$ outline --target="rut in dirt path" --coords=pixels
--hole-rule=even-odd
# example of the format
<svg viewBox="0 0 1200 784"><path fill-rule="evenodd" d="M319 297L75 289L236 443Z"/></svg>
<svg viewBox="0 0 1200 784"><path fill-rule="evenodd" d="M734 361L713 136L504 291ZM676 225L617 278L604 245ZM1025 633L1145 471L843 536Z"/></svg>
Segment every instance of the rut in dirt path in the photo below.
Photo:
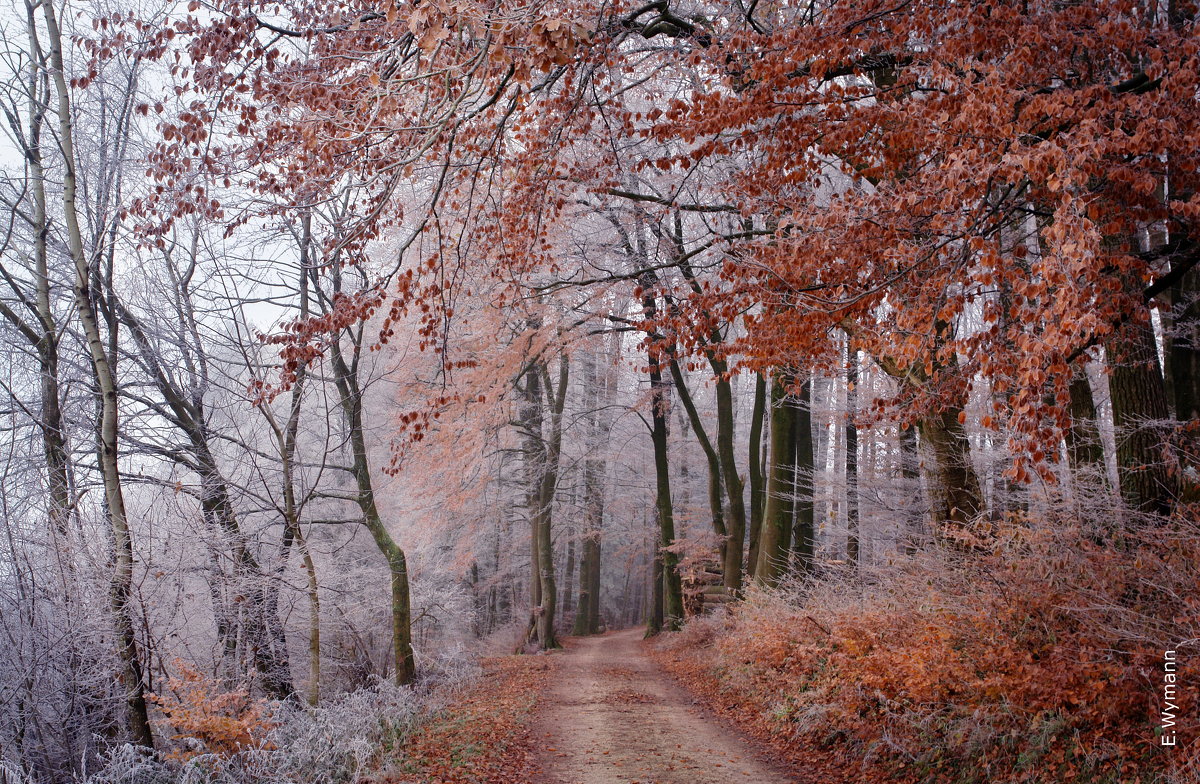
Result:
<svg viewBox="0 0 1200 784"><path fill-rule="evenodd" d="M575 640L566 652L555 655L554 681L539 711L535 731L542 784L791 784L796 780L774 767L731 729L704 711L647 656L640 628Z"/></svg>

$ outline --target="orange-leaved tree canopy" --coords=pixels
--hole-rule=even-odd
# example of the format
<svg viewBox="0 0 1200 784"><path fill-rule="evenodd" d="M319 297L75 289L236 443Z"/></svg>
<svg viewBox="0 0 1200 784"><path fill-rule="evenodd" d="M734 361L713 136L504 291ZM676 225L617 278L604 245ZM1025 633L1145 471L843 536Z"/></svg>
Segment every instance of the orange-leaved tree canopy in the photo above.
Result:
<svg viewBox="0 0 1200 784"><path fill-rule="evenodd" d="M630 199L651 219L683 214L693 219L659 278L675 302L653 327L671 331L683 351L709 345L714 322L741 324L720 350L753 366L805 366L838 354L830 335L845 333L895 379L905 418L936 424L928 438L961 439L953 430L969 386L987 382L994 405L982 425L1007 429L1020 453L1015 476L1055 458L1067 428L1072 368L1104 348L1111 363L1135 373L1152 358L1149 303L1192 280L1200 204L1196 192L1200 73L1195 2L882 2L691 4L661 0L647 4L545 3L219 3L163 32L140 27L152 56L181 51L177 68L189 80L177 112L164 111L162 144L151 171L164 182L162 198L141 204L147 232L189 210L223 213L219 190L241 180L263 196L248 211L293 209L351 189L347 223L332 241L336 263L354 263L380 236L401 235L401 255L387 292L346 302L341 318L359 318L390 302L394 315L416 306L426 314L424 336L438 348L466 265L517 282L531 269L555 269L552 225L589 196ZM1160 471L1130 496L1138 506L1162 509L1174 480ZM1160 391L1121 404L1118 423L1167 414ZM1149 461L1165 441L1155 436L1125 462ZM125 45L135 38L131 20L106 21Z"/></svg>
<svg viewBox="0 0 1200 784"><path fill-rule="evenodd" d="M701 314L745 314L745 332L736 349L757 365L792 365L829 354L831 329L838 328L898 381L906 418L938 423L937 430L952 430L969 386L987 383L994 406L983 418L984 427L1008 427L1019 454L1015 476L1056 457L1068 422L1072 368L1103 346L1111 364L1114 412L1119 426L1165 418L1169 408L1157 368L1148 304L1195 297L1197 189L1200 60L1195 3L1099 2L901 3L853 0L826 4L769 4L678 32L694 41L686 66L701 76L694 88L633 119L639 134L662 143L659 154L614 163L642 171L671 171L683 182L717 158L737 161L716 178L711 167L694 193L710 210L729 203L751 227L771 229L724 236L721 284L699 290L680 311L682 330ZM1139 434L1119 442L1123 490L1136 507L1165 511L1175 484L1163 435ZM1176 392L1180 419L1194 417L1195 403ZM929 432L930 441L961 439L961 434Z"/></svg>

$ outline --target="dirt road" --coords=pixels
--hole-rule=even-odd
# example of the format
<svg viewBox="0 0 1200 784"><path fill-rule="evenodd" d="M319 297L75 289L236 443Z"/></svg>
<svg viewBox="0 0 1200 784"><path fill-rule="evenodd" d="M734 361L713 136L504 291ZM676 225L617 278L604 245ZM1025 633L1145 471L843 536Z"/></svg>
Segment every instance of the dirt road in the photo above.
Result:
<svg viewBox="0 0 1200 784"><path fill-rule="evenodd" d="M576 640L567 651L556 655L554 681L540 709L535 730L541 774L539 784L788 784L795 780L771 765L752 746L737 736L736 732L702 710L647 657L642 640L642 630L636 629Z"/></svg>

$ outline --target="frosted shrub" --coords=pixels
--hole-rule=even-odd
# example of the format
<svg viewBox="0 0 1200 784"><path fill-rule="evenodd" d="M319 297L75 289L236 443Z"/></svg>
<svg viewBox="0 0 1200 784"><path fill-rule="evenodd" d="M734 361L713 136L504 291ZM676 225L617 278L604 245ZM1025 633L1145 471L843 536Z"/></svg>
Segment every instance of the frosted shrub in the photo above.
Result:
<svg viewBox="0 0 1200 784"><path fill-rule="evenodd" d="M271 728L257 745L228 753L196 753L181 761L180 755L155 754L131 745L121 746L108 753L100 769L85 778L81 784L334 784L357 781L401 754L404 739L430 717L442 709L459 688L477 674L479 667L462 647L455 647L423 663L425 675L417 685L401 687L380 678L368 687L335 697L315 708L292 702L266 703L263 724ZM8 780L22 784L31 784L15 770Z"/></svg>
<svg viewBox="0 0 1200 784"><path fill-rule="evenodd" d="M0 782L7 784L35 784L34 781L27 773L14 763L0 759Z"/></svg>
<svg viewBox="0 0 1200 784"><path fill-rule="evenodd" d="M287 771L294 782L336 782L356 779L378 762L381 756L393 751L400 740L419 725L421 720L440 707L441 699L422 688L398 687L389 681L379 680L370 687L337 697L314 709L284 704L278 704L274 717L277 724L269 739L276 748L279 768Z"/></svg>
<svg viewBox="0 0 1200 784"><path fill-rule="evenodd" d="M173 784L176 780L169 765L160 759L152 751L128 743L114 748L105 755L102 768L86 779L86 784Z"/></svg>
<svg viewBox="0 0 1200 784"><path fill-rule="evenodd" d="M430 691L426 698L430 698L437 694L445 695L468 683L479 675L481 671L477 657L460 642L440 650L433 657L417 656L421 675L421 686Z"/></svg>

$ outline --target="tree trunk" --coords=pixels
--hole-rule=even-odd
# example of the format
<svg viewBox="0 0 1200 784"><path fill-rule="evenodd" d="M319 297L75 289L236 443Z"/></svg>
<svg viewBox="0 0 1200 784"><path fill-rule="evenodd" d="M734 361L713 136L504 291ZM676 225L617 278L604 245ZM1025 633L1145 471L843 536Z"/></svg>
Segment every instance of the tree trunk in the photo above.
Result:
<svg viewBox="0 0 1200 784"><path fill-rule="evenodd" d="M528 639L535 639L542 651L559 647L555 633L555 621L557 590L555 575L552 530L553 508L557 486L562 434L562 416L569 377L569 359L561 355L557 392L552 384L545 364L538 359L532 360L526 372L525 399L522 423L526 431L527 480L530 484L527 500L531 526L531 612ZM542 389L550 402L550 431L548 437L543 434Z"/></svg>
<svg viewBox="0 0 1200 784"><path fill-rule="evenodd" d="M755 375L755 388L749 435L748 458L750 489L750 504L749 547L747 565L751 577L755 577L759 556L761 532L764 510L764 473L762 469L763 423L765 410L766 382L764 374L758 371Z"/></svg>
<svg viewBox="0 0 1200 784"><path fill-rule="evenodd" d="M309 687L308 703L315 706L319 703L321 680L321 637L319 585L315 564L300 524L300 504L296 496L295 460L307 370L306 365L296 369L296 377L291 390L287 420L282 428L278 427L272 415L268 417L268 422L275 430L281 462L284 505L283 513L285 528L284 542L281 546L281 573L286 566L292 544L299 548L306 579L306 588L309 604ZM305 214L301 221L300 256L298 282L300 297L299 317L304 320L310 316L309 278L311 242L311 215ZM278 587L274 587L274 596L278 597Z"/></svg>
<svg viewBox="0 0 1200 784"><path fill-rule="evenodd" d="M52 76L57 94L58 139L63 159L62 199L69 251L74 267L74 286L76 307L97 386L100 412L99 439L99 459L106 507L113 535L113 571L110 583L110 602L115 630L118 657L122 670L118 681L125 697L127 720L131 738L140 745L153 746L153 736L149 722L142 665L136 639L131 604L133 569L133 551L118 462L118 397L117 384L93 305L90 270L85 250L76 202L77 184L73 142L72 109L64 69L61 34L52 2L42 6L48 34Z"/></svg>
<svg viewBox="0 0 1200 784"><path fill-rule="evenodd" d="M589 538L585 545L587 552L589 564L589 578L588 591L590 599L588 610L586 630L588 634L595 634L601 631L601 594L602 538L598 529L593 536Z"/></svg>
<svg viewBox="0 0 1200 784"><path fill-rule="evenodd" d="M541 506L540 479L546 460L543 427L541 375L538 360L532 360L524 374L525 378L521 416L521 427L524 432L524 457L526 492L526 508L530 539L530 581L529 586L530 612L526 641L534 641L537 634L537 615L542 605L542 592L539 537Z"/></svg>
<svg viewBox="0 0 1200 784"><path fill-rule="evenodd" d="M963 424L958 418L964 414L961 405L956 403L918 422L918 431L934 461L933 467L928 469L930 494L933 495L931 512L934 534L940 536L945 533L945 522L959 528L977 517L984 509L979 479L971 460L971 448ZM877 355L872 357L879 368L902 384L917 386L928 383L928 377L923 372L906 370L891 356ZM939 346L952 332L951 325L940 321L935 324ZM955 362L952 355L949 364L952 368ZM934 370L942 368L939 362Z"/></svg>
<svg viewBox="0 0 1200 784"><path fill-rule="evenodd" d="M846 446L845 469L847 538L846 543L846 556L848 565L852 568L858 567L860 556L859 508L858 487L858 432L856 423L857 403L858 363L857 351L847 338L846 395L846 428L845 432Z"/></svg>
<svg viewBox="0 0 1200 784"><path fill-rule="evenodd" d="M8 305L7 298L0 299L0 315L19 332L36 354L39 367L39 404L35 423L40 431L47 473L48 519L52 533L62 535L67 532L72 503L71 465L63 419L59 372L59 331L51 301L52 284L48 267L48 239L50 228L42 140L51 95L43 60L38 57L28 57L27 112L18 118L16 103L6 115L11 138L28 166L28 175L25 181L32 198L29 211L13 210L14 217L23 218L31 230L34 292L31 299L23 290L22 282L6 275L5 281L17 301L32 307L32 321ZM42 52L33 6L28 6L29 53ZM67 560L68 570L74 566Z"/></svg>
<svg viewBox="0 0 1200 784"><path fill-rule="evenodd" d="M800 398L795 408L796 454L795 477L796 509L793 537L793 548L796 570L801 573L810 573L814 565L815 547L815 501L814 497L815 455L811 413L812 401L812 379L805 380L800 389Z"/></svg>
<svg viewBox="0 0 1200 784"><path fill-rule="evenodd" d="M651 577L652 589L649 596L651 604L647 617L647 637L655 635L662 631L665 621L665 614L664 607L665 601L664 570L663 555L659 543L655 542L653 549Z"/></svg>
<svg viewBox="0 0 1200 784"><path fill-rule="evenodd" d="M48 476L49 517L52 530L60 534L66 534L72 503L71 464L64 423L59 378L58 332L50 299L51 287L48 266L48 235L50 230L41 143L45 111L32 90L42 91L32 87L25 154L29 163L33 206L31 221L34 234L34 263L36 279L35 305L38 324L33 337L40 367L40 413L39 421ZM36 85L39 63L31 59L31 67L34 71L32 83Z"/></svg>
<svg viewBox="0 0 1200 784"><path fill-rule="evenodd" d="M265 574L247 543L238 523L225 483L216 471L212 455L205 449L198 457L203 473L201 477L201 510L207 526L223 532L231 547L234 572L234 590L238 598L223 610L229 621L240 615L239 623L224 630L229 637L226 641L226 650L237 650L239 635L247 658L252 662L265 690L273 697L282 699L294 694L282 625L271 619L277 606L272 599Z"/></svg>
<svg viewBox="0 0 1200 784"><path fill-rule="evenodd" d="M540 513L538 517L538 541L542 607L538 619L538 638L540 647L544 650L560 647L555 634L555 619L557 592L553 556L552 522L554 503L558 483L562 438L562 420L569 378L569 357L561 353L559 360L559 372L557 390L552 386L545 365L541 366L546 394L550 404L551 416L551 429L545 451L546 457L539 494L541 499Z"/></svg>
<svg viewBox="0 0 1200 784"><path fill-rule="evenodd" d="M351 470L357 485L356 502L363 516L363 522L388 566L391 592L392 645L394 680L400 686L414 681L416 672L411 633L411 614L409 576L404 552L391 535L381 518L375 499L363 427L362 395L357 376L358 363L348 364L343 353L340 341L334 340L330 347L330 356L333 366L335 383L348 430L352 461ZM355 340L354 349L356 354L361 349Z"/></svg>
<svg viewBox="0 0 1200 784"><path fill-rule="evenodd" d="M729 512L726 524L728 536L723 567L725 587L732 593L740 592L743 579L743 562L747 518L744 503L744 486L737 469L735 446L735 424L732 392L727 363L710 350L708 358L716 379L716 397L718 426L717 447L722 478L729 503Z"/></svg>
<svg viewBox="0 0 1200 784"><path fill-rule="evenodd" d="M580 566L579 589L579 604L572 633L579 636L598 633L599 629L599 598L601 554L601 537L598 529L585 535L582 545L582 556Z"/></svg>
<svg viewBox="0 0 1200 784"><path fill-rule="evenodd" d="M921 461L917 439L917 430L912 427L900 427L898 435L900 446L900 469L902 477L906 480L906 489L910 487L919 504L921 500L920 471ZM925 516L920 512L908 514L904 544L905 554L914 555L918 549L918 543L926 537L922 521Z"/></svg>
<svg viewBox="0 0 1200 784"><path fill-rule="evenodd" d="M563 566L565 587L561 609L562 619L562 625L566 627L568 615L575 610L571 588L575 580L576 542L576 534L573 526L569 526L567 534L566 552Z"/></svg>
<svg viewBox="0 0 1200 784"><path fill-rule="evenodd" d="M1125 325L1106 347L1111 370L1109 383L1117 446L1116 454L1121 495L1137 511L1164 515L1170 512L1175 492L1175 484L1166 464L1164 451L1166 444L1162 431L1163 423L1169 416L1163 377L1160 368L1154 334L1146 312L1140 319Z"/></svg>
<svg viewBox="0 0 1200 784"><path fill-rule="evenodd" d="M723 561L727 543L727 534L722 505L722 483L719 457L713 446L687 387L682 373L676 360L671 359L669 366L673 381L692 428L706 457L708 472L708 499L713 530L720 540L720 553Z"/></svg>
<svg viewBox="0 0 1200 784"><path fill-rule="evenodd" d="M599 595L601 560L601 535L605 502L606 460L604 451L607 447L611 419L607 413L615 386L611 382L611 369L599 373L594 356L587 354L585 361L585 379L590 409L588 416L588 454L583 467L584 495L584 529L581 535L582 556L580 563L578 608L572 633L576 635L594 634L599 630Z"/></svg>
<svg viewBox="0 0 1200 784"><path fill-rule="evenodd" d="M927 445L934 462L931 484L935 498L933 512L934 530L942 534L946 523L962 526L974 519L982 510L979 480L971 461L969 441L959 417L962 409L953 405L940 414L919 421L918 428L922 441Z"/></svg>
<svg viewBox="0 0 1200 784"><path fill-rule="evenodd" d="M661 565L662 577L662 628L677 629L683 618L682 587L678 567L678 555L665 549L675 544L675 537L668 451L668 431L666 387L655 354L651 352L650 379L651 383L652 433L656 480L656 507L659 526L659 548L658 561Z"/></svg>
<svg viewBox="0 0 1200 784"><path fill-rule="evenodd" d="M782 370L773 375L770 416L771 447L770 452L770 468L758 561L754 577L760 586L775 587L786 572L789 558L794 508L796 445L796 424L795 408L788 399L788 391L792 380L790 375Z"/></svg>
<svg viewBox="0 0 1200 784"><path fill-rule="evenodd" d="M1172 330L1169 341L1170 368L1176 418L1183 422L1200 419L1200 268L1192 268L1172 290L1171 299L1173 307Z"/></svg>
<svg viewBox="0 0 1200 784"><path fill-rule="evenodd" d="M1069 466L1074 474L1088 473L1102 479L1104 474L1104 462L1103 447L1097 422L1097 415L1090 383L1085 365L1077 365L1074 370L1069 390L1070 394L1070 428L1065 432Z"/></svg>
<svg viewBox="0 0 1200 784"><path fill-rule="evenodd" d="M1193 268L1172 291L1173 317L1173 328L1168 351L1170 359L1172 390L1177 419L1184 423L1200 421L1200 268ZM1200 466L1193 450L1191 460L1181 473L1181 499L1186 502L1200 501L1200 480L1197 476Z"/></svg>
<svg viewBox="0 0 1200 784"><path fill-rule="evenodd" d="M301 554L306 580L306 586L309 602L309 637L308 646L309 668L309 694L307 699L310 705L318 705L320 697L321 677L321 631L319 586L315 564L306 540L298 524L293 527L293 539Z"/></svg>
<svg viewBox="0 0 1200 784"><path fill-rule="evenodd" d="M588 544L590 538L585 531L582 538L579 571L578 595L575 618L572 627L571 635L582 636L589 634L588 621L590 613L590 606L592 602L590 569L592 568Z"/></svg>

